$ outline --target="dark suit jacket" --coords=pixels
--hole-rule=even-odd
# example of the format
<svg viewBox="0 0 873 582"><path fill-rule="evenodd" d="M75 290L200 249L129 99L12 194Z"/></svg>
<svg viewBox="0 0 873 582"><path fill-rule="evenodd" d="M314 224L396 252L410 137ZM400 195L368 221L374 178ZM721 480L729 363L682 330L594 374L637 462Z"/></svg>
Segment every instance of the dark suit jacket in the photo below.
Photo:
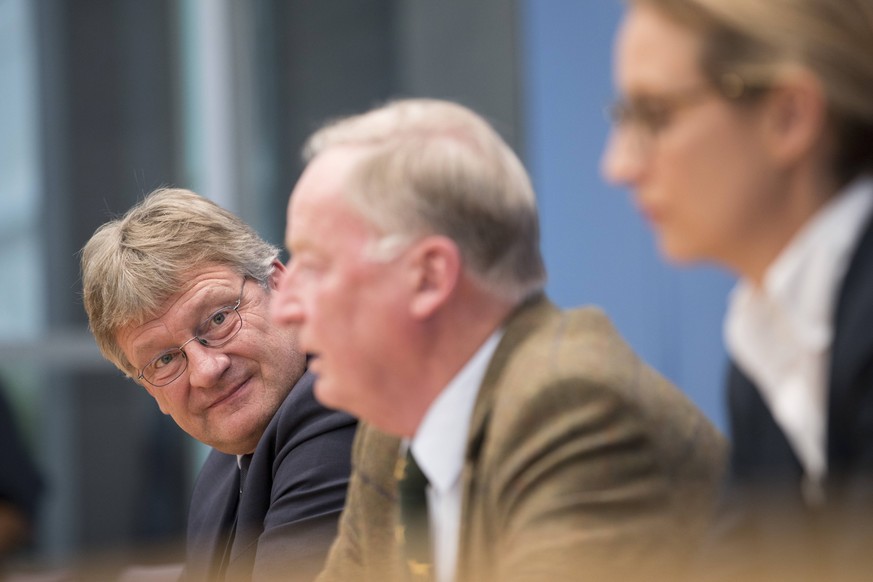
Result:
<svg viewBox="0 0 873 582"><path fill-rule="evenodd" d="M7 402L4 387L0 384L0 500L13 506L23 514L31 523L35 522L38 508L44 486L42 476L31 458L19 432L12 410Z"/></svg>
<svg viewBox="0 0 873 582"><path fill-rule="evenodd" d="M490 363L477 398L470 427L457 427L468 432L466 459L462 475L463 496L457 579L470 582L535 580L539 581L628 579L640 567L664 567L664 557L682 558L706 525L721 477L726 443L701 413L676 389L639 360L624 343L601 311L591 308L561 312L543 297L522 306L507 322L506 331ZM362 425L353 450L353 474L338 537L319 582L404 580L406 573L394 532L398 522L394 470L399 440ZM647 571L644 579L658 579L655 571Z"/></svg>
<svg viewBox="0 0 873 582"><path fill-rule="evenodd" d="M842 579L850 576L851 564L865 564L868 576L873 562L873 377L873 225L871 221L862 235L839 290L834 318L834 336L828 380L828 401L826 443L828 474L824 486L824 503L816 506L808 505L802 493L803 469L783 432L779 428L756 387L734 363L730 367L727 388L733 443L726 509L717 541L731 553L726 559L735 566L741 561L748 561L750 569L759 571L761 579L790 576L796 579Z"/></svg>
<svg viewBox="0 0 873 582"><path fill-rule="evenodd" d="M238 466L237 457L212 450L196 482L189 513L187 557L183 579L193 581L220 580L219 570L225 569L227 580L310 580L317 574L336 532L337 521L344 503L350 468L350 450L356 425L350 416L323 408L313 397L313 377L308 371L295 385L268 426L254 453L242 458L243 472Z"/></svg>

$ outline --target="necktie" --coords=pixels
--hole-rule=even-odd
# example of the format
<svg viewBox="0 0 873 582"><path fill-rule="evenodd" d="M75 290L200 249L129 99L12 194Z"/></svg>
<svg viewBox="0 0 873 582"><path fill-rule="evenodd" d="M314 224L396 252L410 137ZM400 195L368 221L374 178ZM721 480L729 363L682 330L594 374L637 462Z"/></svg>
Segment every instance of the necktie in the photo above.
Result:
<svg viewBox="0 0 873 582"><path fill-rule="evenodd" d="M398 479L398 494L401 526L398 530L398 540L402 545L407 566L412 580L423 581L432 579L432 560L426 489L429 482L416 462L410 448L404 458L399 458L395 474Z"/></svg>
<svg viewBox="0 0 873 582"><path fill-rule="evenodd" d="M227 568L229 564L233 543L235 538L239 514L239 503L241 499L248 469L251 461L252 455L244 455L237 460L239 465L238 478L238 495L232 523L226 538L224 550L221 557L216 575L214 580L224 580Z"/></svg>

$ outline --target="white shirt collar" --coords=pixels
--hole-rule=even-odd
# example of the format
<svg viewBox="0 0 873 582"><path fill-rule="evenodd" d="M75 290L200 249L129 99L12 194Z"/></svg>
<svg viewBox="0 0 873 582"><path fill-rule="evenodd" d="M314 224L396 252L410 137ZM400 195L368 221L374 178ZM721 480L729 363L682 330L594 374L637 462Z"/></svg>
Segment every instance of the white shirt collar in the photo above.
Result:
<svg viewBox="0 0 873 582"><path fill-rule="evenodd" d="M435 579L439 582L450 582L454 579L460 534L462 495L460 479L465 461L465 452L472 415L482 382L490 362L504 332L499 328L485 341L429 407L411 443L404 441L403 446L411 446L417 463L429 481L427 496L434 555ZM402 446L401 454L406 455Z"/></svg>
<svg viewBox="0 0 873 582"><path fill-rule="evenodd" d="M786 312L803 341L813 348L822 349L830 345L832 333L832 320L837 291L847 268L849 259L868 217L873 201L873 179L868 178L855 181L820 211L780 256L767 273L765 280L765 292L774 301L784 306Z"/></svg>
<svg viewBox="0 0 873 582"><path fill-rule="evenodd" d="M749 282L741 280L731 293L729 309L726 317L725 338L729 349L735 344L737 327L760 324L759 320L747 317L750 309L754 310L756 303L766 302L778 308L787 319L798 340L810 349L821 350L829 348L832 337L832 321L838 287L842 280L852 252L873 206L873 179L861 177L825 205L793 239L768 269L764 278L763 289L758 290Z"/></svg>
<svg viewBox="0 0 873 582"><path fill-rule="evenodd" d="M827 374L833 331L833 316L838 292L852 254L873 207L873 179L867 177L856 180L826 204L795 236L768 269L761 290L746 281L740 281L732 293L724 329L725 343L735 362L756 384L764 399L812 479L820 479L825 472Z"/></svg>
<svg viewBox="0 0 873 582"><path fill-rule="evenodd" d="M442 492L448 491L458 480L462 471L469 426L477 396L489 363L504 332L502 328L496 331L485 341L429 407L410 445L416 460L432 487Z"/></svg>

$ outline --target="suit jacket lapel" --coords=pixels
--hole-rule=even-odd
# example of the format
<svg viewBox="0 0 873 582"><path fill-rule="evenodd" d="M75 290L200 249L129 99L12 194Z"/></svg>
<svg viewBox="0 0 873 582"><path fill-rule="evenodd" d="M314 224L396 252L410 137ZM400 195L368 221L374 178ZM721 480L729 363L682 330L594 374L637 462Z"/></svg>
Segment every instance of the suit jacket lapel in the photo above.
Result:
<svg viewBox="0 0 873 582"><path fill-rule="evenodd" d="M728 408L733 432L733 445L731 449L731 477L738 484L746 484L754 486L769 482L785 480L790 483L799 483L804 475L803 467L783 431L774 418L769 407L763 399L759 390L734 362L730 362L727 381Z"/></svg>
<svg viewBox="0 0 873 582"><path fill-rule="evenodd" d="M213 516L191 516L196 520L216 524L208 531L202 530L195 539L189 539L189 548L188 553L191 559L201 563L202 575L209 578L214 577L222 562L229 558L228 535L234 523L238 502L239 471L236 466L236 458L230 455L221 455L221 460L215 467L205 469L200 478L214 483L214 487L209 490L209 497L203 499L200 505L203 511L220 511L220 520L215 521Z"/></svg>
<svg viewBox="0 0 873 582"><path fill-rule="evenodd" d="M557 311L556 307L543 295L538 295L518 306L506 321L506 331L488 367L477 397L468 433L464 467L461 477L462 481L462 504L458 560L457 564L458 580L468 580L464 572L480 571L473 565L477 562L488 563L487 548L479 547L476 542L483 537L475 534L474 527L482 527L482 524L472 523L469 503L477 497L477 488L488 486L477 482L477 468L482 448L488 436L489 419L492 413L505 367L517 347L541 321L545 314Z"/></svg>
<svg viewBox="0 0 873 582"><path fill-rule="evenodd" d="M865 368L873 364L873 219L870 219L852 258L838 296L829 377L828 448L829 465L836 469L857 442L854 419L861 410L860 399L872 396L873 386L859 385L859 377Z"/></svg>
<svg viewBox="0 0 873 582"><path fill-rule="evenodd" d="M508 318L506 324L506 331L488 367L477 397L468 434L466 458L468 463L478 458L479 450L486 435L489 417L504 368L517 347L541 321L543 314L556 311L554 305L542 295L538 295L519 306Z"/></svg>
<svg viewBox="0 0 873 582"><path fill-rule="evenodd" d="M246 485L246 478L252 459L252 454L242 456L239 460L238 495L234 516L230 530L230 534L228 554L226 558L229 564L233 563L239 556L242 552L246 551L255 540L260 533L260 530L253 531L250 527L240 527L241 524L247 524L252 518L246 519L247 515L241 513L245 511L243 500L244 492Z"/></svg>

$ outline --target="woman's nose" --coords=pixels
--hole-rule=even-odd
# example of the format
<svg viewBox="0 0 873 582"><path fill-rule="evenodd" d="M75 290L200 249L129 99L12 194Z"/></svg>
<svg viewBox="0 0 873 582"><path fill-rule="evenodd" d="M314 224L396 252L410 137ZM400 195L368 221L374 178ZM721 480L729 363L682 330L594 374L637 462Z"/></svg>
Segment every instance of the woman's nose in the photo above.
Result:
<svg viewBox="0 0 873 582"><path fill-rule="evenodd" d="M601 163L601 170L604 177L611 184L627 186L633 186L637 181L642 171L644 159L644 152L642 146L626 128L617 127L612 129L606 144Z"/></svg>

